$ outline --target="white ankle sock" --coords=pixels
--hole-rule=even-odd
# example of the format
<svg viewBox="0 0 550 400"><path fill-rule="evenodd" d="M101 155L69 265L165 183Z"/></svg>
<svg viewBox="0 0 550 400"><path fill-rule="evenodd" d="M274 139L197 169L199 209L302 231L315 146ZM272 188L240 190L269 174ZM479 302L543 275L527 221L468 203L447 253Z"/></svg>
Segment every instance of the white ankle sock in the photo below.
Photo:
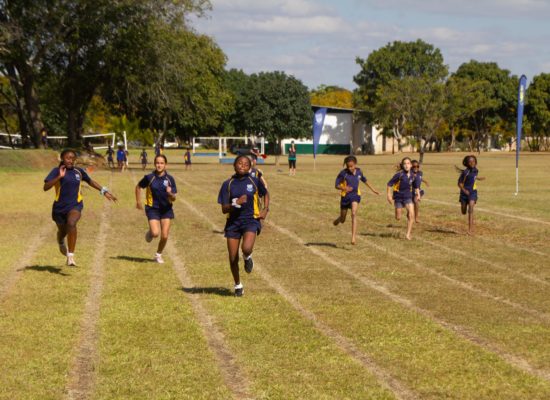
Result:
<svg viewBox="0 0 550 400"><path fill-rule="evenodd" d="M239 283L237 286L236 284L234 288L237 289L242 289L243 287L242 283Z"/></svg>

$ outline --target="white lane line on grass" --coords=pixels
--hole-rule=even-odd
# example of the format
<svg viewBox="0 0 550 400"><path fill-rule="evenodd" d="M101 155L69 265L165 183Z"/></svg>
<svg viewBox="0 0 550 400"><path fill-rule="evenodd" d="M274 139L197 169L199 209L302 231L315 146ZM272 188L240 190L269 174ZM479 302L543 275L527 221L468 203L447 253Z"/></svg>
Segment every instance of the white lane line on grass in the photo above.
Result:
<svg viewBox="0 0 550 400"><path fill-rule="evenodd" d="M185 293L190 302L196 318L202 330L204 336L217 361L219 369L226 386L233 394L235 399L249 399L253 398L249 392L250 383L225 342L224 336L217 326L216 323L203 306L199 298L191 294ZM173 268L183 288L195 286L186 271L185 265L180 257L178 252L172 243L168 241L166 248L168 255L172 259Z"/></svg>
<svg viewBox="0 0 550 400"><path fill-rule="evenodd" d="M254 398L250 394L250 385L249 380L239 366L224 339L224 336L217 326L214 320L209 314L198 297L184 292L186 296L189 300L195 316L209 347L212 351L218 365L220 373L227 388L232 392L235 399L250 399ZM173 268L183 288L195 286L188 274L186 270L185 264L173 244L169 239L165 248L172 261ZM137 182L133 171L129 170L134 186ZM180 198L177 199L181 201L186 202Z"/></svg>
<svg viewBox="0 0 550 400"><path fill-rule="evenodd" d="M93 393L98 365L98 353L97 348L99 337L99 333L97 329L104 279L104 257L106 241L110 222L109 217L112 206L109 201L105 200L100 218L100 226L96 241L96 246L90 272L91 278L90 286L86 300L84 312L80 325L80 332L79 337L69 372L68 381L65 388L66 398L80 400L89 399ZM109 187L112 187L112 173L109 178Z"/></svg>
<svg viewBox="0 0 550 400"><path fill-rule="evenodd" d="M513 219L522 220L520 221L535 223L550 226L550 222L541 219L510 214L515 211L511 210L510 209L510 213L496 211L476 206L474 210L506 218ZM443 205L455 207L459 204L457 203L453 203L439 200L429 199L423 199L425 202Z"/></svg>
<svg viewBox="0 0 550 400"><path fill-rule="evenodd" d="M496 269L514 274L538 284L546 286L550 286L550 283L534 275L515 270L479 257L475 255L474 260L475 262L484 264ZM442 244L426 239L416 237L415 239L436 247L438 247L448 252L460 255L465 257L472 258L472 255L460 250L454 249Z"/></svg>
<svg viewBox="0 0 550 400"><path fill-rule="evenodd" d="M319 332L330 339L341 351L349 356L365 368L376 377L379 383L394 394L399 399L407 400L419 398L412 390L408 389L405 385L385 371L364 353L355 346L351 341L317 319L315 314L306 309L287 291L272 278L267 271L262 270L257 264L256 272L262 279L282 297L303 317L313 323L313 324ZM193 213L211 226L213 230L224 230L219 227L207 216L187 201L179 198L180 201ZM182 182L190 186L191 185L178 178Z"/></svg>
<svg viewBox="0 0 550 400"><path fill-rule="evenodd" d="M479 235L475 238L485 241L502 246L509 247L525 251L534 254L547 257L549 256L547 253L541 252L537 250L524 247L515 246L509 243L505 243L504 245L502 241L496 241ZM452 203L429 199L423 199L422 202L432 202L435 204L439 204L451 206L456 207L458 203L454 204ZM326 189L328 186L317 184L316 183L300 181L301 186L303 184L310 186L324 188ZM530 220L528 217L512 216L502 213L497 215L522 219L526 218ZM482 208L476 207L476 210L480 211L484 211L489 213L493 213L493 211L487 210ZM317 192L314 194L325 194L330 192L325 190L321 192ZM550 222L542 221L534 219L535 221L539 221L545 224L550 224ZM284 177L279 175L274 175L274 177L281 179ZM453 230L454 233L460 234L461 233ZM277 182L280 184L282 182Z"/></svg>
<svg viewBox="0 0 550 400"><path fill-rule="evenodd" d="M43 223L41 229L28 239L29 244L20 258L16 261L8 274L1 283L0 288L0 304L8 297L25 270L25 269L32 261L37 252L38 248L53 234L55 224L53 223ZM54 243L54 239L52 238L52 243Z"/></svg>
<svg viewBox="0 0 550 400"><path fill-rule="evenodd" d="M370 279L360 275L345 265L333 259L323 251L312 246L307 246L306 242L297 235L285 228L279 226L268 220L267 223L328 263L336 267L345 273L373 290L377 291L396 303L401 305L419 314L443 327L470 342L478 346L484 350L494 354L509 364L525 372L543 379L550 382L550 372L546 370L542 370L533 366L526 360L502 349L497 345L484 338L480 337L464 326L454 324L446 321L438 317L429 310L421 308L408 299L390 291L388 288ZM364 242L381 251L391 255L395 256L392 252L382 246L376 245L360 237ZM205 191L180 179L180 181L195 190L205 192ZM303 218L303 214L286 209ZM209 220L204 214L197 210L204 219ZM441 278L455 280L444 275ZM461 282L457 283L465 285L467 289L470 286ZM310 220L316 222L312 217L306 217ZM430 271L436 275L440 274L436 271ZM489 294L490 298L499 299L494 296ZM413 262L411 263L416 266L417 264Z"/></svg>
<svg viewBox="0 0 550 400"><path fill-rule="evenodd" d="M271 222L267 222L273 227L328 263L334 266L373 290L379 292L393 301L421 315L443 327L453 332L464 339L498 356L511 365L533 375L537 376L550 382L550 372L538 369L530 365L526 360L504 351L494 344L485 339L478 336L465 327L448 322L436 316L430 311L422 308L416 305L410 300L390 291L388 288L357 273L347 266L332 258L320 249L306 245L306 242L294 233L283 227L277 225Z"/></svg>

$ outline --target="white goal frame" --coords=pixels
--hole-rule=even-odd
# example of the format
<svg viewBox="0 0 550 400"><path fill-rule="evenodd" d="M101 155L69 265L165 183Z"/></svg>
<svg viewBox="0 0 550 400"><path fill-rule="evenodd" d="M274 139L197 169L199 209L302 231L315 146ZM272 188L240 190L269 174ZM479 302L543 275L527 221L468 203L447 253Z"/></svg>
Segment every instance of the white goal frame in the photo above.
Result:
<svg viewBox="0 0 550 400"><path fill-rule="evenodd" d="M81 136L84 141L86 138L99 137L106 137L110 136L112 137L111 144L111 148L115 149L116 133L112 132L109 133L103 134L93 134L83 135ZM93 146L94 149L98 149L99 150L108 148L108 146ZM60 138L62 137L57 137Z"/></svg>
<svg viewBox="0 0 550 400"><path fill-rule="evenodd" d="M197 145L196 140L218 140L218 156L220 159L223 158L223 153L227 154L227 139L236 140L243 140L247 146L249 142L253 142L253 137L246 136L242 137L231 137L213 136L210 137L192 137L192 154L195 154L195 150ZM261 149L260 150L261 154L265 154L265 141L264 137L260 137L260 145Z"/></svg>

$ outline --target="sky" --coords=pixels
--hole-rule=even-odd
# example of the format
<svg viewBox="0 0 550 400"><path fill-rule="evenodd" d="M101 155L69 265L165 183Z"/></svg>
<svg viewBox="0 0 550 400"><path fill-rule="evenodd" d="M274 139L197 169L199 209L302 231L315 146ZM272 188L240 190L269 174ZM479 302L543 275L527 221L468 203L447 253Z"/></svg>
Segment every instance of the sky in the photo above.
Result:
<svg viewBox="0 0 550 400"><path fill-rule="evenodd" d="M241 69L248 73L279 70L295 76L311 89L323 84L355 89L353 78L360 70L355 58L367 58L369 53L393 41L414 41L419 38L440 49L451 72L455 71L461 64L470 60L497 62L499 66L518 76L525 73L530 81L533 76L545 72L550 73L550 0L352 0L211 0L213 8L204 18L192 18L191 23L198 32L212 36L228 57L227 67Z"/></svg>

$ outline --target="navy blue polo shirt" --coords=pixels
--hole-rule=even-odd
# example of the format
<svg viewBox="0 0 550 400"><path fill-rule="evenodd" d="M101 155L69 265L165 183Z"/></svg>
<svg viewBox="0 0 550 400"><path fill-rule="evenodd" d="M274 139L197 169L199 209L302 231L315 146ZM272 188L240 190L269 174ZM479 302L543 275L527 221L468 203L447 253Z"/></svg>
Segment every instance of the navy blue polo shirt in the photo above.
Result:
<svg viewBox="0 0 550 400"><path fill-rule="evenodd" d="M82 200L81 185L83 181L90 183L91 179L87 173L81 168L74 167L69 169L66 169L65 176L58 181L54 186L55 190L55 199L53 205L53 210L58 213L67 213L72 209L82 204ZM57 167L52 169L43 182L47 182L59 176L59 167Z"/></svg>
<svg viewBox="0 0 550 400"><path fill-rule="evenodd" d="M145 205L148 207L164 210L172 208L172 203L167 192L167 187L170 186L173 194L177 194L177 187L174 178L170 175L167 172L160 176L153 172L145 176L137 183L140 188L146 189L146 200Z"/></svg>
<svg viewBox="0 0 550 400"><path fill-rule="evenodd" d="M238 198L243 195L247 195L247 202L241 205L241 208L232 207L230 212L227 217L229 222L240 220L255 219L259 218L260 210L260 203L259 198L267 195L267 190L261 180L248 174L241 176L235 174L229 179L223 182L218 195L218 203L222 205L232 204L232 198Z"/></svg>

